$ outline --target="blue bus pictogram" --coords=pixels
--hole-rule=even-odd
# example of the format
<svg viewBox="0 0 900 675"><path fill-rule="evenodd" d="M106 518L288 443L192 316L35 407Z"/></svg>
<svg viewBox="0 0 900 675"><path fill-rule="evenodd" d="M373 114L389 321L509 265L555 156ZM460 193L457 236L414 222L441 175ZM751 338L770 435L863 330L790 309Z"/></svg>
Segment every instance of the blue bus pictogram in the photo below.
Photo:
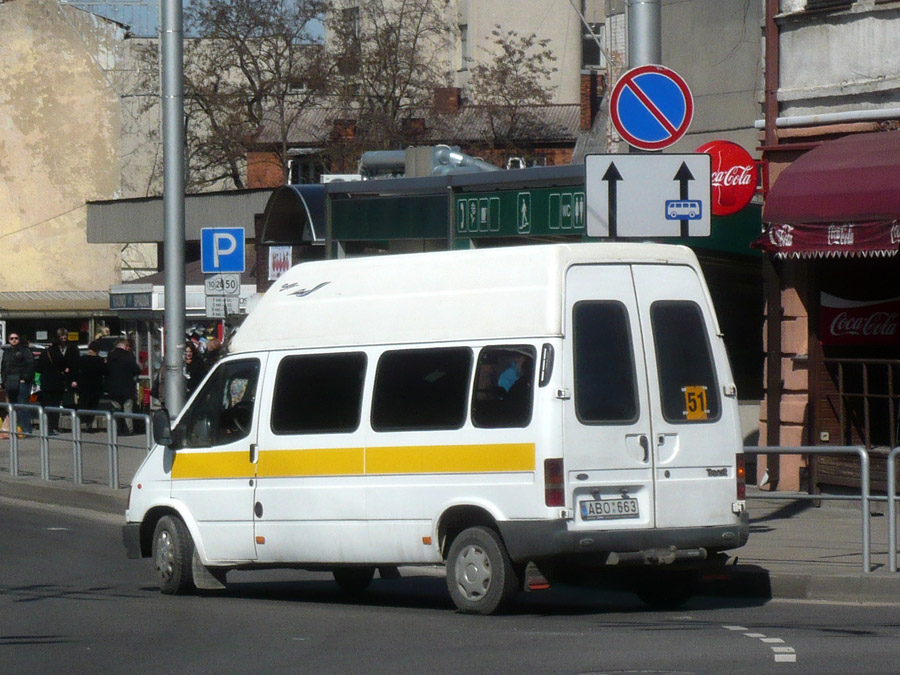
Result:
<svg viewBox="0 0 900 675"><path fill-rule="evenodd" d="M665 215L667 220L700 220L702 216L702 205L701 201L695 200L667 200L665 203Z"/></svg>

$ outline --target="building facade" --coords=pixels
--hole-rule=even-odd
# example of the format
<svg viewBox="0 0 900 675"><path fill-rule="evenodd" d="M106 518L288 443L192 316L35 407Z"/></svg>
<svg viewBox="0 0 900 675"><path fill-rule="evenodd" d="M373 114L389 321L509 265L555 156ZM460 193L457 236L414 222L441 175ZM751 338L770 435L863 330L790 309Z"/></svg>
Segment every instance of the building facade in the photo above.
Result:
<svg viewBox="0 0 900 675"><path fill-rule="evenodd" d="M900 277L897 254L900 243L900 191L900 79L895 45L900 39L900 2L872 0L766 0L764 117L759 123L767 193L763 217L767 228L759 243L767 257L767 393L761 412L761 437L767 445L864 445L872 452L873 488L884 488L884 456L898 441L900 406ZM786 490L827 485L859 486L858 471L841 459L815 460L799 454L759 464L773 485Z"/></svg>
<svg viewBox="0 0 900 675"><path fill-rule="evenodd" d="M88 336L91 325L111 319L106 295L110 285L127 278L131 269L143 270L156 268L155 247L89 245L86 239L86 200L142 195L151 181L155 145L147 143L146 123L137 112L131 41L125 26L53 0L11 0L0 5L0 120L0 144L4 148L0 171L0 320L34 338L36 331L51 331L63 326Z"/></svg>

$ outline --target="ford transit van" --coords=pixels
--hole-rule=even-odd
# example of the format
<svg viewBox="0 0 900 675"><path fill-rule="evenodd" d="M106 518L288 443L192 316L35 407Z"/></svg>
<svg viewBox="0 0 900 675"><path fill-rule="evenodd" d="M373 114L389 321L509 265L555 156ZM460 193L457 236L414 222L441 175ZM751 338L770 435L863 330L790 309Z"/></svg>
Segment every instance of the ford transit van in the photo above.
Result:
<svg viewBox="0 0 900 675"><path fill-rule="evenodd" d="M171 424L163 411L153 422L157 442L132 481L124 538L130 557L152 557L162 592L171 594L223 585L229 570L271 566L331 571L342 588L358 593L367 587L377 569L445 565L449 593L460 611L488 614L505 608L536 568L545 577L630 588L650 603L676 605L689 597L693 575L722 561L748 539L737 394L709 294L695 256L688 248L653 244L583 243L385 256L303 263L282 275L246 319L222 358Z"/></svg>

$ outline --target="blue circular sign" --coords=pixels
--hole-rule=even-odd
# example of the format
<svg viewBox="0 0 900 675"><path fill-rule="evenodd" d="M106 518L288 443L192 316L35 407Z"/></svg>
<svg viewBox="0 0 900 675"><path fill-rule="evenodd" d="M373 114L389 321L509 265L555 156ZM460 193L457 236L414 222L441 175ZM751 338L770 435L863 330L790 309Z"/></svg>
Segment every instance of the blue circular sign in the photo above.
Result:
<svg viewBox="0 0 900 675"><path fill-rule="evenodd" d="M693 99L686 82L674 71L659 65L645 65L629 70L620 77L613 89L610 99L610 111L613 124L620 136L633 147L646 150L658 150L672 145L685 134L692 120L693 110Z"/></svg>

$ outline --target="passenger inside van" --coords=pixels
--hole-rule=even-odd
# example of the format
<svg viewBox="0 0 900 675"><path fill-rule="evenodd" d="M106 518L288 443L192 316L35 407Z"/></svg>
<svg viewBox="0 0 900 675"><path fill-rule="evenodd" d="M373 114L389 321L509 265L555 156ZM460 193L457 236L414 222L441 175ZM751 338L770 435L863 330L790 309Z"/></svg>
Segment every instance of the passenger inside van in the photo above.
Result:
<svg viewBox="0 0 900 675"><path fill-rule="evenodd" d="M534 353L532 347L488 347L481 352L476 377L476 388L472 409L472 419L475 426L488 428L499 427L523 427L528 425L531 419L532 410L534 367Z"/></svg>

